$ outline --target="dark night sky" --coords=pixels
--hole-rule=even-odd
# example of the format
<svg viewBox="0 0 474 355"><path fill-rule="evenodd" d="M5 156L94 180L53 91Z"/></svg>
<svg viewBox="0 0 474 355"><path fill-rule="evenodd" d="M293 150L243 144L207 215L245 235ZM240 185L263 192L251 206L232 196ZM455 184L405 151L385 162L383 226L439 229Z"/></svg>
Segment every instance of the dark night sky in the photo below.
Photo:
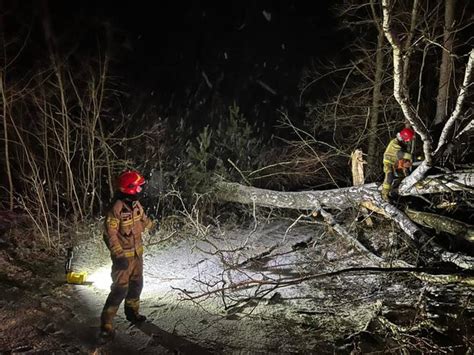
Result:
<svg viewBox="0 0 474 355"><path fill-rule="evenodd" d="M336 25L329 8L335 3L330 0L306 1L289 0L273 1L239 0L225 1L137 1L133 2L73 1L49 0L48 5L55 32L65 47L77 44L81 48L97 49L97 34L103 22L110 21L114 34L114 74L120 76L130 87L133 95L147 95L153 92L155 100L168 101L173 97L179 102L186 103L186 98L199 87L205 85L204 72L216 90L230 101L234 99L252 105L251 101L268 102L272 109L287 105L297 93L297 87L302 67L315 59L334 58L343 44L343 38L337 36L334 29ZM41 1L33 2L33 18L41 12ZM263 82L276 91L277 95L272 95L257 82Z"/></svg>
<svg viewBox="0 0 474 355"><path fill-rule="evenodd" d="M115 26L124 31L124 46L133 49L130 58L161 74L173 74L170 79L175 80L174 73L194 71L197 65L211 72L221 67L228 71L238 71L250 66L266 64L270 72L277 65L289 69L307 62L310 57L319 57L327 55L334 47L334 37L330 27L329 4L333 2L327 0L314 2L290 1L225 1L220 2L198 1L184 1L162 2L157 10L153 9L149 1L144 6L130 2L110 8L90 8L86 11L95 11L99 17L111 17ZM263 11L271 15L270 22L265 18Z"/></svg>

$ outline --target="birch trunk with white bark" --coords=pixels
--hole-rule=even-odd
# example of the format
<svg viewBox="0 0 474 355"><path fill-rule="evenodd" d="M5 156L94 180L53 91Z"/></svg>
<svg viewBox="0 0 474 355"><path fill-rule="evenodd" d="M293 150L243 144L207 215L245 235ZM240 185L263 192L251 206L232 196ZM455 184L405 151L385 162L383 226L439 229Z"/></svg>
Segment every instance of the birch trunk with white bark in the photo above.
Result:
<svg viewBox="0 0 474 355"><path fill-rule="evenodd" d="M403 69L405 62L410 56L404 56L402 48L397 36L392 28L392 4L390 0L382 0L383 18L383 29L385 36L391 45L393 58L393 79L394 95L402 110L405 117L410 123L417 134L421 137L423 144L423 149L425 160L417 167L413 173L402 181L399 188L400 194L410 194L415 184L421 180L440 156L449 141L456 123L460 121L464 101L467 96L467 91L471 83L471 79L474 62L474 49L471 49L465 72L463 83L456 101L456 106L443 128L436 149L433 154L433 144L431 135L417 113L410 101Z"/></svg>
<svg viewBox="0 0 474 355"><path fill-rule="evenodd" d="M334 217L324 208L342 210L354 207L366 207L396 222L400 228L417 244L427 242L426 234L403 212L394 206L382 200L379 190L378 185L374 183L357 186L329 190L317 191L282 192L241 185L241 184L220 181L215 184L215 196L222 201L269 207L315 211L321 214L325 220L339 235L364 254L376 265L384 265L384 260L368 252L364 246L348 233L344 226L336 222ZM468 269L474 269L474 258L464 255L447 252L435 244L430 243L430 249L440 256L442 260L454 263L460 267ZM464 181L474 186L474 181L472 173L469 178L464 177ZM428 193L430 188L423 192ZM453 189L458 185L454 184ZM458 179L463 179L459 175Z"/></svg>

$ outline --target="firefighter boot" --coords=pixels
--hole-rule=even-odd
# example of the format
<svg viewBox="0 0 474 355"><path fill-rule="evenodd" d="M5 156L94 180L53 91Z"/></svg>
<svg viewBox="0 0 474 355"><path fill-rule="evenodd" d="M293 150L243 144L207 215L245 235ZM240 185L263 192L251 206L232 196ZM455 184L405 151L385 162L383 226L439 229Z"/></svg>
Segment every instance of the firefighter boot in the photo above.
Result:
<svg viewBox="0 0 474 355"><path fill-rule="evenodd" d="M101 329L99 334L98 341L99 345L103 345L111 341L115 336L115 332L112 326L113 325L108 325L104 326L101 326Z"/></svg>
<svg viewBox="0 0 474 355"><path fill-rule="evenodd" d="M106 301L103 309L101 315L101 324L99 337L99 341L103 344L113 339L115 334L113 324L113 320L123 299L124 299L127 292L127 288L123 287L116 286L113 284L111 288L111 291Z"/></svg>
<svg viewBox="0 0 474 355"><path fill-rule="evenodd" d="M125 302L124 310L125 310L126 319L132 323L138 323L142 322L146 320L146 316L139 314L139 300L140 299L137 298L133 299L126 299Z"/></svg>

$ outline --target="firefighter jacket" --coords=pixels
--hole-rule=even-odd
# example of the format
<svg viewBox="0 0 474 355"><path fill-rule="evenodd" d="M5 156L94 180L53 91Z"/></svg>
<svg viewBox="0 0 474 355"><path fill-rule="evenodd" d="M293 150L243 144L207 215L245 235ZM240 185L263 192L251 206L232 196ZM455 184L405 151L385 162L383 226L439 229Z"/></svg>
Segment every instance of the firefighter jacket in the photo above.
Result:
<svg viewBox="0 0 474 355"><path fill-rule="evenodd" d="M118 198L106 214L104 239L110 251L112 258L140 256L143 254L143 249L142 234L145 228L151 228L152 222L145 214L142 205L137 201L133 201L130 206Z"/></svg>
<svg viewBox="0 0 474 355"><path fill-rule="evenodd" d="M384 153L383 160L384 167L384 171L387 170L394 170L398 161L402 159L412 161L412 157L410 153L407 152L407 145L401 142L397 138L393 138L389 143Z"/></svg>

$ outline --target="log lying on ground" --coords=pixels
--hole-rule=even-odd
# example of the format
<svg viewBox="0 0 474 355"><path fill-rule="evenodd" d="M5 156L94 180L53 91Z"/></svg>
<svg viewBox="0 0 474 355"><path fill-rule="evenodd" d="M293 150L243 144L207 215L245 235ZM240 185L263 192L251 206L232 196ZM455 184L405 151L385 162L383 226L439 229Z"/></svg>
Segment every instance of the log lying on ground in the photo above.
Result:
<svg viewBox="0 0 474 355"><path fill-rule="evenodd" d="M236 202L246 204L253 204L270 207L310 210L317 209L319 205L326 208L342 210L352 207L358 207L362 206L381 214L397 222L403 231L415 240L418 234L422 234L419 228L397 208L385 202L381 198L378 184L373 183L350 187L319 191L284 192L262 189L226 182L218 182L216 186L217 197L225 201ZM406 195L418 195L430 193L435 193L459 191L474 191L474 172L451 173L433 176L428 176L423 180L419 182L408 191L402 192ZM404 181L411 178L407 177Z"/></svg>
<svg viewBox="0 0 474 355"><path fill-rule="evenodd" d="M220 181L215 184L216 197L224 201L271 207L310 210L320 210L324 207L331 209L343 210L348 208L371 205L376 210L382 211L385 216L395 221L404 232L413 240L418 241L422 235L426 241L426 236L418 226L400 210L394 206L382 200L377 184L373 183L359 186L319 191L283 192L257 188L234 183ZM440 255L443 260L448 260L463 268L474 269L474 260L467 256L449 253L431 243L430 247L432 251ZM346 238L345 230L335 230ZM378 262L375 258L371 261ZM357 243L351 243L357 247Z"/></svg>
<svg viewBox="0 0 474 355"><path fill-rule="evenodd" d="M460 237L470 242L474 242L474 226L468 224L451 218L432 213L418 211L411 209L406 208L405 213L410 219L419 224L436 230L437 232L441 231L455 236Z"/></svg>
<svg viewBox="0 0 474 355"><path fill-rule="evenodd" d="M316 210L323 206L331 209L344 210L351 207L358 207L363 203L368 201L378 209L383 210L385 215L396 222L406 234L415 240L423 234L419 227L414 223L402 212L392 205L382 200L378 189L378 185L374 183L359 186L319 191L283 192L257 188L234 183L224 182L219 182L215 185L217 197L221 200L246 204L252 204L269 207L286 208L308 210Z"/></svg>

